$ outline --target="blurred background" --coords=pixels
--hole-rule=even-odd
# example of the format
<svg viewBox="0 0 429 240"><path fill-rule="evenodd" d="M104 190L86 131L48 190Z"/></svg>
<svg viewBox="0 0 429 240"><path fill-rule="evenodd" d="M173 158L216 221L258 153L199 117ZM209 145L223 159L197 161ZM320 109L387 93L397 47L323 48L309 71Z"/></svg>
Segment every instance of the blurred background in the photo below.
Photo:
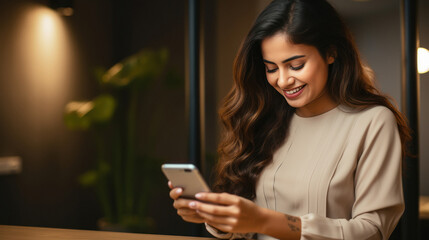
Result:
<svg viewBox="0 0 429 240"><path fill-rule="evenodd" d="M12 1L0 0L0 224L98 230L99 229L179 235L193 235L194 225L183 222L175 213L168 195L168 188L160 170L161 164L168 162L186 162L188 158L188 121L187 38L188 0L78 0L70 1L16 0ZM241 42L258 14L270 2L266 0L203 0L200 11L202 61L202 76L203 162L204 176L210 181L211 168L216 160L216 150L220 132L217 110L232 84L232 62ZM330 0L347 22L352 31L363 58L374 69L380 89L401 105L401 49L400 0ZM429 74L420 74L420 194L429 196L429 147ZM420 46L429 48L429 15L429 1L419 0ZM60 13L57 9L59 2L72 3L71 8ZM3 171L1 166L11 167Z"/></svg>

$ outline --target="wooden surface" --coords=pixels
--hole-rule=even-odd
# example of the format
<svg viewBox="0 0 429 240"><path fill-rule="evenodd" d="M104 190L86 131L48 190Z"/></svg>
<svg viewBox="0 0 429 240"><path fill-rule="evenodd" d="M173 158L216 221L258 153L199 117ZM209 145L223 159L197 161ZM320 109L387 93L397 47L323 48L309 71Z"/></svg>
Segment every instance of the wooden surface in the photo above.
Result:
<svg viewBox="0 0 429 240"><path fill-rule="evenodd" d="M145 234L124 233L100 231L78 230L62 229L50 228L32 227L12 226L0 225L0 240L168 240L208 240L214 238L204 238L184 236L161 235Z"/></svg>
<svg viewBox="0 0 429 240"><path fill-rule="evenodd" d="M101 231L77 230L52 228L32 227L12 226L0 225L0 240L117 240L189 240L209 240L215 238L204 238L184 236L160 235L125 233ZM420 196L420 219L429 219L429 196Z"/></svg>
<svg viewBox="0 0 429 240"><path fill-rule="evenodd" d="M429 219L429 196L420 196L419 213L420 219Z"/></svg>

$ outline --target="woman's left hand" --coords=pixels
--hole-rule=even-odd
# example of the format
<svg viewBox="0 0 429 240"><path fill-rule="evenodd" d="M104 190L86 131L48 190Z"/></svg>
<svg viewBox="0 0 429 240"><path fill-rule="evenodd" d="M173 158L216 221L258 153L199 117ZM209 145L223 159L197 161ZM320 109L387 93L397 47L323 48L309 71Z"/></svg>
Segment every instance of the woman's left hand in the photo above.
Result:
<svg viewBox="0 0 429 240"><path fill-rule="evenodd" d="M189 205L190 209L195 209L200 216L205 219L208 224L224 232L238 232L242 233L249 232L260 232L261 223L263 216L263 209L258 206L251 201L242 197L226 193L197 193L196 198L200 201L192 201Z"/></svg>

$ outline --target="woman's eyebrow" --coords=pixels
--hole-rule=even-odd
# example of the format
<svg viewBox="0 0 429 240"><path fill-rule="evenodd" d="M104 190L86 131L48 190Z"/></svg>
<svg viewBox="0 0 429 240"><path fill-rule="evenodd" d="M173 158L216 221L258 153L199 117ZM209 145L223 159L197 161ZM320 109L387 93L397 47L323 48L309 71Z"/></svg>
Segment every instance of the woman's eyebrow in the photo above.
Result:
<svg viewBox="0 0 429 240"><path fill-rule="evenodd" d="M294 60L300 58L305 57L305 55L298 55L291 57L282 61L282 63L286 63L286 62ZM264 62L271 64L275 64L276 63L263 59Z"/></svg>

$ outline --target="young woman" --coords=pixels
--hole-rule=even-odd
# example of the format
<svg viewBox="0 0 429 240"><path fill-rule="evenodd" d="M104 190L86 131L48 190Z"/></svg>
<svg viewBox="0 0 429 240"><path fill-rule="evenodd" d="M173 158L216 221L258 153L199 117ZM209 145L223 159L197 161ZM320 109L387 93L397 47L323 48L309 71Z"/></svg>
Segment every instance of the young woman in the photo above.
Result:
<svg viewBox="0 0 429 240"><path fill-rule="evenodd" d="M409 130L401 113L375 88L371 71L361 61L349 32L334 9L324 0L275 0L260 14L243 43L234 63L234 85L226 100L220 113L225 129L219 148L220 158L217 168L217 179L213 193L201 193L196 195L197 201L180 198L182 190L177 188L171 190L170 195L179 214L186 222L206 223L208 231L218 238L301 239L388 239L404 210L401 176L401 161L409 134Z"/></svg>

